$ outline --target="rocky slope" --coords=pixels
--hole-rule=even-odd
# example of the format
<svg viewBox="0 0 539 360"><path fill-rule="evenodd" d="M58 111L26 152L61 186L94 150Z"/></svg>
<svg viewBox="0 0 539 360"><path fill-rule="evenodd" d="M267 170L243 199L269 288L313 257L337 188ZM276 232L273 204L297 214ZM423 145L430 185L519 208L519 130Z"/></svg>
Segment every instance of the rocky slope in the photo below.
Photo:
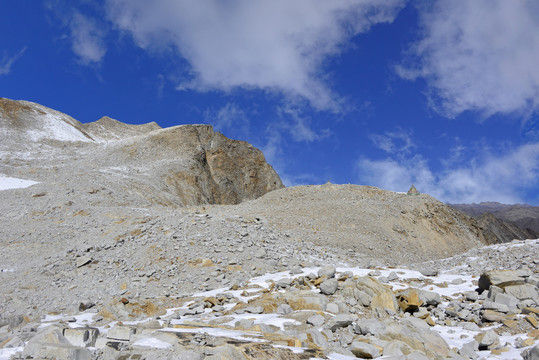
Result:
<svg viewBox="0 0 539 360"><path fill-rule="evenodd" d="M492 357L496 351L514 355L530 349L539 340L533 330L537 304L537 241L523 242L503 249L483 246L488 242L476 221L426 195L410 196L371 187L333 184L285 188L260 151L243 142L227 139L207 125L184 125L161 130L157 125L131 126L106 118L92 124L81 124L68 116L33 103L0 100L0 174L40 182L30 187L0 191L0 360L12 354L17 358L173 359L256 359L260 358L303 359L318 358L341 359L395 355L410 359ZM524 294L487 289L472 301L461 294L474 290L474 279L486 270L526 269ZM512 324L484 319L490 303L508 300ZM416 302L414 289L439 292L440 302ZM448 333L466 325L466 344ZM502 330L492 335L493 321Z"/></svg>
<svg viewBox="0 0 539 360"><path fill-rule="evenodd" d="M508 205L495 202L484 202L477 204L451 204L449 205L469 215L477 218L486 213L492 213L497 219L514 224L522 230L527 232L536 237L539 232L539 207L530 205L520 204Z"/></svg>

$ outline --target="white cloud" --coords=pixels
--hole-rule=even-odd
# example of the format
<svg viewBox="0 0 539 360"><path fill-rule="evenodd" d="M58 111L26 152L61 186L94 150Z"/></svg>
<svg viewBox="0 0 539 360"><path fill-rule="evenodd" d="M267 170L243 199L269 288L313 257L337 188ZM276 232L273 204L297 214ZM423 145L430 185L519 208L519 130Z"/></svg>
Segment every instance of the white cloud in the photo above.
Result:
<svg viewBox="0 0 539 360"><path fill-rule="evenodd" d="M179 89L216 90L230 91L236 88L255 88L308 100L317 109L336 109L339 100L328 87L322 74L323 60L344 50L346 41L358 33L365 32L374 24L392 21L406 0L390 0L381 2L377 0L275 0L269 1L235 0L222 1L216 0L158 0L149 2L144 0L107 0L107 9L110 19L118 28L131 34L139 46L148 49L171 48L190 63L190 78L179 84Z"/></svg>
<svg viewBox="0 0 539 360"><path fill-rule="evenodd" d="M377 147L389 154L408 154L412 149L416 147L412 140L410 133L407 132L401 129L397 129L396 131L391 132L387 132L383 135L379 134L372 134L368 137L373 143Z"/></svg>
<svg viewBox="0 0 539 360"><path fill-rule="evenodd" d="M72 50L79 58L82 63L86 65L94 63L99 63L105 55L106 49L103 39L105 32L98 28L95 22L77 12L72 15L73 16L69 25L71 32Z"/></svg>
<svg viewBox="0 0 539 360"><path fill-rule="evenodd" d="M6 54L3 55L0 61L0 75L6 75L10 73L11 72L11 68L14 62L15 62L20 58L21 58L26 50L26 46L24 48L17 53L17 54L10 56Z"/></svg>
<svg viewBox="0 0 539 360"><path fill-rule="evenodd" d="M422 38L411 47L407 61L404 65L397 67L397 72L405 79L425 78L431 89L430 96L431 104L439 111L449 117L455 117L468 110L477 111L487 117L497 113L506 114L514 113L527 116L539 110L539 20L539 2L532 0L458 0L448 1L441 0L420 8L420 14L422 26Z"/></svg>
<svg viewBox="0 0 539 360"><path fill-rule="evenodd" d="M539 188L539 143L530 143L511 150L505 155L499 155L486 149L479 157L473 158L457 167L443 169L438 174L432 171L426 159L419 155L396 160L391 158L380 160L361 159L358 164L361 182L394 191L407 191L412 183L416 185L417 189L421 192L427 193L443 201L453 203L468 203L486 201L498 201L504 203L514 203L523 202L524 194L533 190Z"/></svg>

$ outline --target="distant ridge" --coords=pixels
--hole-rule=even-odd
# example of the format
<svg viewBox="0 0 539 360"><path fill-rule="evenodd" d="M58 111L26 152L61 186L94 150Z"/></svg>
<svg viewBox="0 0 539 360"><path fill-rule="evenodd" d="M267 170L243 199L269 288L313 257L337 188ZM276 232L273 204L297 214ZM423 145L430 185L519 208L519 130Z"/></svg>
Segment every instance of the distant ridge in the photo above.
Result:
<svg viewBox="0 0 539 360"><path fill-rule="evenodd" d="M448 204L452 207L480 220L485 224L493 217L487 215L492 213L492 216L499 220L518 227L520 231L513 234L519 239L534 238L539 238L539 207L525 204L503 204L496 202L482 202L478 204ZM505 226L507 229L511 226Z"/></svg>

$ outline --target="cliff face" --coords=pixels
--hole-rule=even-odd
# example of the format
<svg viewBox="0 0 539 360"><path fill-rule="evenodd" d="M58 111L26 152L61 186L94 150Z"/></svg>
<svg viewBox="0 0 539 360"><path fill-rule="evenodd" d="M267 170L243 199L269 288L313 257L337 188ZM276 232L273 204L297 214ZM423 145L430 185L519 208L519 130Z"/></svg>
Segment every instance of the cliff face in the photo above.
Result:
<svg viewBox="0 0 539 360"><path fill-rule="evenodd" d="M258 197L270 191L284 187L281 180L271 166L266 162L262 152L246 142L232 140L214 131L211 125L183 125L162 129L155 123L131 125L106 117L92 123L83 124L65 114L34 103L0 99L0 132L2 139L0 147L3 163L0 173L33 179L49 186L49 191L61 191L66 186L68 191L99 187L107 191L94 192L93 199L105 204L143 206L151 204L170 205L235 204Z"/></svg>

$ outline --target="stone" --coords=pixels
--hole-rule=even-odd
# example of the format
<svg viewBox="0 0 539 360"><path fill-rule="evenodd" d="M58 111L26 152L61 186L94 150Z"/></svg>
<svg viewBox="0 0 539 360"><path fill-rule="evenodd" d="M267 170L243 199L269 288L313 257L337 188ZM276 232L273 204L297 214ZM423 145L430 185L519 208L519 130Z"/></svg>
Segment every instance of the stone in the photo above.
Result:
<svg viewBox="0 0 539 360"><path fill-rule="evenodd" d="M473 291L468 291L464 293L466 300L471 301L477 301L479 297L479 294L477 292Z"/></svg>
<svg viewBox="0 0 539 360"><path fill-rule="evenodd" d="M482 315L482 319L485 321L492 322L500 322L504 320L506 315L502 313L492 310L485 310Z"/></svg>
<svg viewBox="0 0 539 360"><path fill-rule="evenodd" d="M534 317L536 316L530 315L526 315L526 319L531 325L537 329L539 329L539 325L538 320Z"/></svg>
<svg viewBox="0 0 539 360"><path fill-rule="evenodd" d="M130 341L133 334L135 334L135 329L131 328L131 327L119 325L116 325L107 331L106 337L109 339L124 341Z"/></svg>
<svg viewBox="0 0 539 360"><path fill-rule="evenodd" d="M333 331L338 330L336 329L346 327L352 324L353 322L357 317L355 317L349 314L339 314L330 319L326 327Z"/></svg>
<svg viewBox="0 0 539 360"><path fill-rule="evenodd" d="M485 300L483 303L483 308L487 310L494 310L500 312L508 313L509 311L509 309L507 305L490 301Z"/></svg>
<svg viewBox="0 0 539 360"><path fill-rule="evenodd" d="M396 297L400 308L405 312L410 312L412 313L418 311L422 303L419 299L419 296L416 290L411 289L403 293L398 294Z"/></svg>
<svg viewBox="0 0 539 360"><path fill-rule="evenodd" d="M496 270L488 271L482 274L479 279L478 284L479 288L481 291L489 289L492 284L501 288L505 288L506 286L517 285L522 285L526 283L526 278L531 275L531 270Z"/></svg>
<svg viewBox="0 0 539 360"><path fill-rule="evenodd" d="M68 340L70 344L80 347L94 347L99 334L99 330L95 328L67 328L63 330L63 336Z"/></svg>
<svg viewBox="0 0 539 360"><path fill-rule="evenodd" d="M340 310L338 305L334 303L330 303L326 305L326 312L327 312L331 313L336 314L340 313Z"/></svg>
<svg viewBox="0 0 539 360"><path fill-rule="evenodd" d="M498 304L502 304L507 306L507 308L511 310L516 309L519 302L517 298L512 295L503 293L496 293L494 297L494 302Z"/></svg>
<svg viewBox="0 0 539 360"><path fill-rule="evenodd" d="M354 329L354 333L362 335L376 335L382 332L385 327L384 323L377 319L358 319L355 324Z"/></svg>
<svg viewBox="0 0 539 360"><path fill-rule="evenodd" d="M78 347L70 344L68 340L63 335L63 329L54 325L40 329L36 335L26 344L22 353L22 358L34 358L41 359L50 358L80 360L85 360L90 359L91 354L89 350L84 348Z"/></svg>
<svg viewBox="0 0 539 360"><path fill-rule="evenodd" d="M382 349L368 343L359 341L353 341L350 347L350 350L356 357L366 359L374 359L380 357L382 354Z"/></svg>
<svg viewBox="0 0 539 360"><path fill-rule="evenodd" d="M83 256L76 258L75 263L76 263L76 267L79 268L90 263L92 260L92 258L88 256Z"/></svg>
<svg viewBox="0 0 539 360"><path fill-rule="evenodd" d="M257 314L261 314L264 313L264 308L261 306L251 306L246 308L243 310L247 313Z"/></svg>
<svg viewBox="0 0 539 360"><path fill-rule="evenodd" d="M534 285L525 284L523 285L511 285L505 287L505 292L510 295L511 295L520 300L532 299L535 303L539 299L539 295L537 289Z"/></svg>
<svg viewBox="0 0 539 360"><path fill-rule="evenodd" d="M539 360L539 345L537 345L532 348L525 351L521 354L523 360Z"/></svg>
<svg viewBox="0 0 539 360"><path fill-rule="evenodd" d="M319 278L324 277L328 279L333 278L334 278L336 273L336 268L332 266L323 266L318 272L318 276Z"/></svg>
<svg viewBox="0 0 539 360"><path fill-rule="evenodd" d="M494 349L498 344L499 346L499 338L497 334L493 330L489 330L478 334L474 337L477 342L478 342L478 346L479 350L490 350Z"/></svg>
<svg viewBox="0 0 539 360"><path fill-rule="evenodd" d="M276 286L278 289L281 288L286 288L290 287L293 281L293 279L288 278L284 278L282 279L281 279L276 282Z"/></svg>
<svg viewBox="0 0 539 360"><path fill-rule="evenodd" d="M277 309L277 313L281 315L285 315L289 314L293 312L293 310L290 305L286 304L280 304Z"/></svg>
<svg viewBox="0 0 539 360"><path fill-rule="evenodd" d="M396 299L390 287L379 282L375 278L366 276L368 277L359 277L356 281L357 287L361 290L372 296L370 304L370 307L381 310L388 310L395 313L398 311L399 307Z"/></svg>
<svg viewBox="0 0 539 360"><path fill-rule="evenodd" d="M325 321L324 317L318 314L315 314L307 319L307 323L309 324L317 327L322 325Z"/></svg>
<svg viewBox="0 0 539 360"><path fill-rule="evenodd" d="M424 276L433 277L438 275L438 270L434 269L423 269L419 271Z"/></svg>
<svg viewBox="0 0 539 360"><path fill-rule="evenodd" d="M85 301L80 302L79 307L79 311L81 311L81 312L91 308L95 306L95 304L93 301L89 300L85 300Z"/></svg>
<svg viewBox="0 0 539 360"><path fill-rule="evenodd" d="M309 340L314 344L323 350L327 349L328 347L328 342L326 337L319 331L315 329L312 329L307 332L308 340Z"/></svg>
<svg viewBox="0 0 539 360"><path fill-rule="evenodd" d="M393 271L391 271L388 276L388 280L391 281L399 280L398 279L398 275Z"/></svg>
<svg viewBox="0 0 539 360"><path fill-rule="evenodd" d="M333 278L323 281L320 285L320 290L322 294L329 295L333 295L337 291L338 285L338 280L334 278Z"/></svg>

